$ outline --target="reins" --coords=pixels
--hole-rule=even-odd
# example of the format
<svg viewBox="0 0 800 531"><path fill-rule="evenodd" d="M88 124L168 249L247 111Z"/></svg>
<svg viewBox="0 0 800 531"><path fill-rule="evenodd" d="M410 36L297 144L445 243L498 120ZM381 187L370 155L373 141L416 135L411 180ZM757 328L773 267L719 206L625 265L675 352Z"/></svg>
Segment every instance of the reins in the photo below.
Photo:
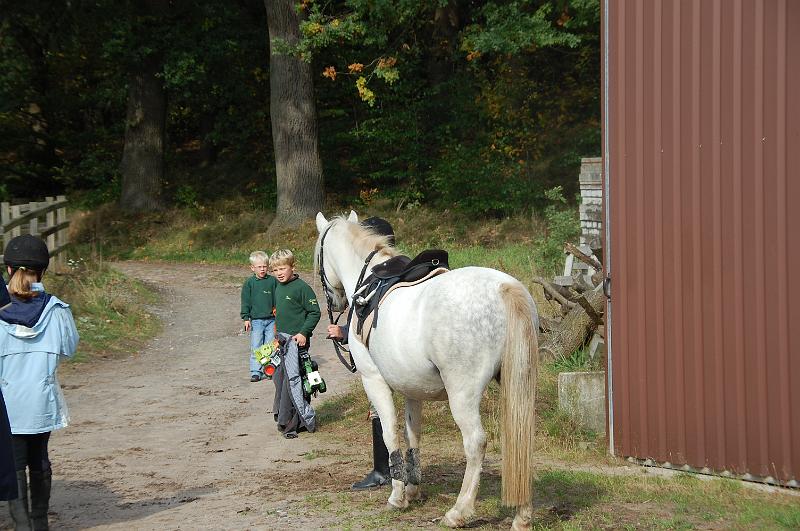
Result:
<svg viewBox="0 0 800 531"><path fill-rule="evenodd" d="M332 226L328 226L322 235L320 242L319 261L319 274L326 300L326 304L330 323L338 326L338 321L349 307L348 318L348 325L353 312L353 306L347 301L347 306L340 312L338 316L334 319L332 307L333 300L332 289L328 284L324 269L324 242L328 232ZM351 373L355 373L357 368L350 351L339 339L330 337L333 342L335 351L340 361ZM379 250L373 250L367 257L355 287L358 287L362 282L370 261ZM349 364L340 351L348 352L350 359Z"/></svg>

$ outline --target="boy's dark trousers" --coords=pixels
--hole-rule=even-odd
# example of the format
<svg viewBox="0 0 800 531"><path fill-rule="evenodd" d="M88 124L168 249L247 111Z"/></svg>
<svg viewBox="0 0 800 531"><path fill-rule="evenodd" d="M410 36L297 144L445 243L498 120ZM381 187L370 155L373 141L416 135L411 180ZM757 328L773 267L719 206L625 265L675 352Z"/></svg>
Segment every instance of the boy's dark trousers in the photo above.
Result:
<svg viewBox="0 0 800 531"><path fill-rule="evenodd" d="M273 405L274 419L278 425L278 430L287 438L293 438L297 436L297 432L301 429L301 420L299 414L294 406L286 407L287 404L291 404L289 385L289 380L285 375L285 363L281 363L276 369L272 379L275 383L280 382L281 387L276 390L275 401ZM298 347L298 357L302 360L304 356L307 356L310 344L308 339L304 347ZM277 407L279 403L284 407Z"/></svg>

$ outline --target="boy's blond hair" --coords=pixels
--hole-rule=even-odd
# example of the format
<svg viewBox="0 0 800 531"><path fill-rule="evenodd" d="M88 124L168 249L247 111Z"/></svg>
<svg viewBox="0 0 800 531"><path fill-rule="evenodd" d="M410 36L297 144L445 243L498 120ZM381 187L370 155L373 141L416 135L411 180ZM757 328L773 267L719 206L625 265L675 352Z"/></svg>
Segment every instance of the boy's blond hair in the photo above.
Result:
<svg viewBox="0 0 800 531"><path fill-rule="evenodd" d="M268 264L270 259L268 255L263 251L255 251L250 254L249 258L250 264L254 266L259 263Z"/></svg>
<svg viewBox="0 0 800 531"><path fill-rule="evenodd" d="M291 250L285 249L276 251L270 256L269 261L269 265L271 269L278 266L287 265L290 267L294 267L295 263L295 258Z"/></svg>

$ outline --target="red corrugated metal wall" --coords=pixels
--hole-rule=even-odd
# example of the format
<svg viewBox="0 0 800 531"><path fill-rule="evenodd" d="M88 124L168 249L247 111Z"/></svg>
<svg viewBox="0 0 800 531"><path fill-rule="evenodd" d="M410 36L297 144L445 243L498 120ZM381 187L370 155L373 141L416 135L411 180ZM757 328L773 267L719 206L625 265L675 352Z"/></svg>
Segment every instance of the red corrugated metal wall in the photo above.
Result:
<svg viewBox="0 0 800 531"><path fill-rule="evenodd" d="M790 0L604 0L604 15L606 192L611 283L610 372L612 437L615 454L715 471L772 478L783 484L800 480L800 242L800 217L789 213L800 206L800 1Z"/></svg>

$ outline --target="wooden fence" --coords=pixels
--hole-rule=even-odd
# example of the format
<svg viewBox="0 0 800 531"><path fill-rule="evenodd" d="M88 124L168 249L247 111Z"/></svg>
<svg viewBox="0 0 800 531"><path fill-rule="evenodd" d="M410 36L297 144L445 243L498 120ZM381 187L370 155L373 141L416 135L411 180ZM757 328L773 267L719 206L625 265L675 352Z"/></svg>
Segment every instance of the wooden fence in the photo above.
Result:
<svg viewBox="0 0 800 531"><path fill-rule="evenodd" d="M35 201L25 204L12 205L7 202L0 203L0 238L2 245L0 252L4 250L9 240L23 234L31 234L41 237L46 241L51 257L56 257L57 263L61 263L62 259L60 254L68 245L67 229L69 225L66 212L66 207L68 203L66 196L59 196L55 197L46 197L44 201ZM3 256L0 254L0 263L2 263Z"/></svg>

